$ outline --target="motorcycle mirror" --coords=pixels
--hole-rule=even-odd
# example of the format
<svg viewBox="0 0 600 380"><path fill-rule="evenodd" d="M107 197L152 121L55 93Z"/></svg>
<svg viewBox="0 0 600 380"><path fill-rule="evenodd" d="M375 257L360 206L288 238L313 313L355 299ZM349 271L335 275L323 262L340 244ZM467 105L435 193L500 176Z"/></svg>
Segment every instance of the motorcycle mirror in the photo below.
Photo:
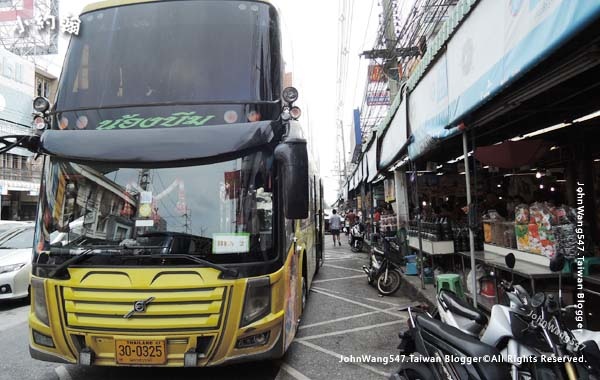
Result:
<svg viewBox="0 0 600 380"><path fill-rule="evenodd" d="M505 256L505 262L507 267L511 269L514 269L515 263L516 261L515 256L513 253L509 253L509 254Z"/></svg>
<svg viewBox="0 0 600 380"><path fill-rule="evenodd" d="M535 308L538 308L544 304L545 300L545 295L543 292L539 292L535 294L531 300L531 306Z"/></svg>
<svg viewBox="0 0 600 380"><path fill-rule="evenodd" d="M558 272L562 271L565 264L565 259L563 255L558 253L556 253L550 260L549 267L552 272Z"/></svg>

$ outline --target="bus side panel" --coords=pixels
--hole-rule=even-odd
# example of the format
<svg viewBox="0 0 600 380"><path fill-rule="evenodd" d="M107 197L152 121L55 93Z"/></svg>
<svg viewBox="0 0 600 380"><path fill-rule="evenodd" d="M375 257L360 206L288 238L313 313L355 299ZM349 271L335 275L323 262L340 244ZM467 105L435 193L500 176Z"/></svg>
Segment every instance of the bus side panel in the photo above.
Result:
<svg viewBox="0 0 600 380"><path fill-rule="evenodd" d="M299 244L293 243L290 248L285 265L284 274L286 291L284 295L285 299L284 303L285 307L284 328L284 348L287 349L293 340L297 329L299 314L299 297L301 297L301 276L301 266L302 264L300 256L301 252L297 248Z"/></svg>

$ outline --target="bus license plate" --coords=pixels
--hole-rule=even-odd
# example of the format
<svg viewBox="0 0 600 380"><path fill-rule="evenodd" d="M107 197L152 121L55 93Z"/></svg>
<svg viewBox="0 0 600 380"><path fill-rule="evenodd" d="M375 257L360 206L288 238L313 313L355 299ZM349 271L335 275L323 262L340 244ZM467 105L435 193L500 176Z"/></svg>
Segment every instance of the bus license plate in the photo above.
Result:
<svg viewBox="0 0 600 380"><path fill-rule="evenodd" d="M166 364L166 345L165 340L135 339L117 339L115 344L116 358L116 362L120 364L131 364L142 365L146 364L150 365L161 364Z"/></svg>

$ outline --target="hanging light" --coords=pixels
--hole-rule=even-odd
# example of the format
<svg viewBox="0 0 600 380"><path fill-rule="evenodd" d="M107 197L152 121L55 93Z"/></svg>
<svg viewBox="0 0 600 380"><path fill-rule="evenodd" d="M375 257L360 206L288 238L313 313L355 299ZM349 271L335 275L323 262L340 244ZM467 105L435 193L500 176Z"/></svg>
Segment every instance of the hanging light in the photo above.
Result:
<svg viewBox="0 0 600 380"><path fill-rule="evenodd" d="M544 189L544 185L542 184L540 184L539 187L540 189Z"/></svg>
<svg viewBox="0 0 600 380"><path fill-rule="evenodd" d="M537 171L536 175L535 175L537 179L540 179L542 177L542 173L539 171Z"/></svg>
<svg viewBox="0 0 600 380"><path fill-rule="evenodd" d="M550 190L552 192L556 191L555 190L555 187L551 187Z"/></svg>

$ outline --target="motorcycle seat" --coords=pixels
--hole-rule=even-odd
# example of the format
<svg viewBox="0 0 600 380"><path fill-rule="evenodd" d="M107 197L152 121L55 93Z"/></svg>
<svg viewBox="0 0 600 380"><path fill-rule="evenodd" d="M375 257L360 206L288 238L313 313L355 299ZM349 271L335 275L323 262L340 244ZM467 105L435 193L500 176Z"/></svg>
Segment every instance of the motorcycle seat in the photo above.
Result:
<svg viewBox="0 0 600 380"><path fill-rule="evenodd" d="M473 321L482 326L487 323L487 316L483 313L476 309L454 293L445 289L440 289L438 296L441 302L442 306L444 306L451 311L451 312L469 319Z"/></svg>
<svg viewBox="0 0 600 380"><path fill-rule="evenodd" d="M426 341L441 348L446 352L452 354L460 353L468 357L477 357L482 358L487 356L491 357L493 356L497 357L501 354L495 347L485 344L465 333L440 321L424 315L417 315L416 320L418 325L423 331L428 333L442 342L433 342L425 336ZM510 367L508 363L498 362L474 362L473 366L482 379L491 380L502 380L510 378ZM452 349L447 349L449 344Z"/></svg>

